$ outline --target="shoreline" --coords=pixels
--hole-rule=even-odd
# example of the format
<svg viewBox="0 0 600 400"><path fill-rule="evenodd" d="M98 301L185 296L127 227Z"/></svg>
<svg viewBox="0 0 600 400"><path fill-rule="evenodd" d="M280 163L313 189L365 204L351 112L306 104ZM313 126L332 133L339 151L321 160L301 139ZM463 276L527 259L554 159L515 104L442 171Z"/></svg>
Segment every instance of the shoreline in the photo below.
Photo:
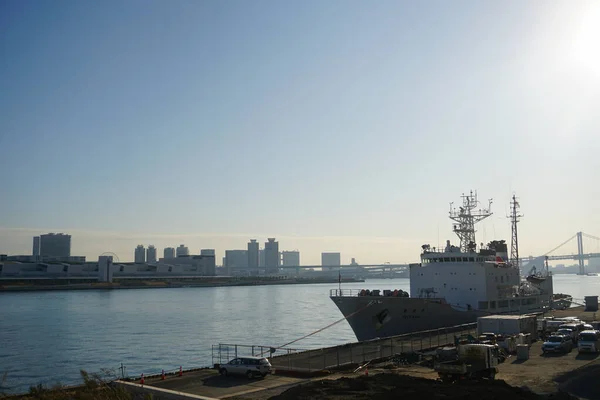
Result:
<svg viewBox="0 0 600 400"><path fill-rule="evenodd" d="M182 288L224 287L237 286L255 286L278 285L312 284L333 283L338 283L338 279L309 278L270 280L266 279L246 280L231 279L226 281L219 281L215 282L207 281L203 282L193 281L166 280L162 281L152 280L142 280L107 283L81 283L69 284L71 283L46 285L36 284L0 284L0 293L7 292L28 292L51 291L95 290L116 290L139 289ZM364 282L364 279L342 278L341 283L351 283Z"/></svg>

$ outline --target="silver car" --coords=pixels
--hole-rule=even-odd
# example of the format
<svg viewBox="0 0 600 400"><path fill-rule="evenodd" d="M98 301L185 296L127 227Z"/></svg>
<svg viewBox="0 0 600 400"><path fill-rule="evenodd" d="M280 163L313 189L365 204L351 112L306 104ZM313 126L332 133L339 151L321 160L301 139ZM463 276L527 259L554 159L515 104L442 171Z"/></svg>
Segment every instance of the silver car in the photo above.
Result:
<svg viewBox="0 0 600 400"><path fill-rule="evenodd" d="M271 365L267 358L263 357L240 357L232 360L225 364L220 365L219 369L220 375L226 376L230 374L235 375L246 375L249 379L258 376L264 377L271 372Z"/></svg>

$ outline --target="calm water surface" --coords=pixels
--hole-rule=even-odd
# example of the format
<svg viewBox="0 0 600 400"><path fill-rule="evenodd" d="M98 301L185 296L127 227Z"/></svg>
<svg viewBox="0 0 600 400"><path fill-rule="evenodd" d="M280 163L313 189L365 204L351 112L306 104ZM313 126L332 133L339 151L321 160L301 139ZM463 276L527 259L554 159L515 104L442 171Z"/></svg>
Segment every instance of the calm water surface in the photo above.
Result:
<svg viewBox="0 0 600 400"><path fill-rule="evenodd" d="M102 291L0 293L0 375L7 373L3 391L16 392L27 391L29 386L39 383L78 383L80 369L94 372L104 368L116 370L123 362L129 375L152 374L182 366L187 368L211 365L211 345L222 343L280 346L326 326L341 318L341 314L329 297L329 290L337 288L337 284L316 284L240 287L157 289ZM326 330L290 346L294 348L316 348L356 341L355 337L347 322L343 321ZM555 292L569 293L576 298L600 294L600 277L557 275L554 279ZM409 289L409 279L373 280L363 283L343 284L343 288Z"/></svg>

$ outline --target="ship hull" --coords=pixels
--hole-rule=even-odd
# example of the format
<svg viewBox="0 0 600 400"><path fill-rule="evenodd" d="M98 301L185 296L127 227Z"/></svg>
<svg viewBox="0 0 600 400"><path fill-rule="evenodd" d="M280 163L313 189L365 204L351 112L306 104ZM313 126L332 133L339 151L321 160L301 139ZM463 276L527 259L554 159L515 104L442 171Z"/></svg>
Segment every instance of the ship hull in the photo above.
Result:
<svg viewBox="0 0 600 400"><path fill-rule="evenodd" d="M476 322L478 317L490 315L490 311L474 310L462 310L456 309L441 299L397 297L382 297L358 296L354 297L344 296L330 296L347 320L356 335L357 340L362 341L393 336L415 332L442 328ZM532 306L515 309L507 309L493 314L523 314L543 311L541 306Z"/></svg>

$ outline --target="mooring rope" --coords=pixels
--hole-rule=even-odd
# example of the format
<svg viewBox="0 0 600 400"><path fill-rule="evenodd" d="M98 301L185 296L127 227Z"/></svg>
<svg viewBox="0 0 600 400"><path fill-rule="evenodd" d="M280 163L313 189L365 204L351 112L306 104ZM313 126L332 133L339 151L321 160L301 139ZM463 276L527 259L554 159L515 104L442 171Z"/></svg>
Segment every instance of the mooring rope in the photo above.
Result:
<svg viewBox="0 0 600 400"><path fill-rule="evenodd" d="M371 300L367 305L356 311L326 326L308 334L301 337L285 344L277 347L271 349L282 349L285 347L304 339L314 335L323 331L355 315L369 307L375 302Z"/></svg>

